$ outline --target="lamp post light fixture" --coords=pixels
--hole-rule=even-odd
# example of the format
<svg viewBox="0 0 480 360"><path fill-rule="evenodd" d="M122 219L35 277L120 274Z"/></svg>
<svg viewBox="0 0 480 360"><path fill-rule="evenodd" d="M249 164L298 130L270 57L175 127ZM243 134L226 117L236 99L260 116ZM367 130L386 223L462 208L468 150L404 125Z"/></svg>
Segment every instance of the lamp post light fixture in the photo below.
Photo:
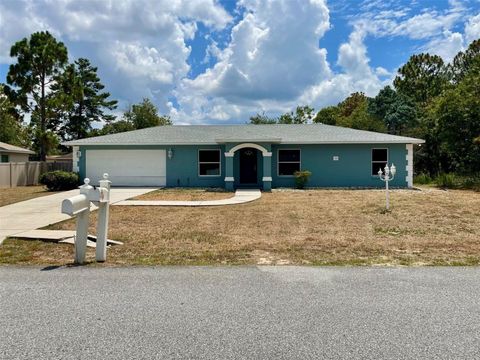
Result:
<svg viewBox="0 0 480 360"><path fill-rule="evenodd" d="M379 175L380 180L384 181L386 185L386 210L389 210L389 182L393 180L396 173L396 168L394 164L393 163L389 169L388 164L387 162L383 172L381 168L380 168L378 172L378 177Z"/></svg>

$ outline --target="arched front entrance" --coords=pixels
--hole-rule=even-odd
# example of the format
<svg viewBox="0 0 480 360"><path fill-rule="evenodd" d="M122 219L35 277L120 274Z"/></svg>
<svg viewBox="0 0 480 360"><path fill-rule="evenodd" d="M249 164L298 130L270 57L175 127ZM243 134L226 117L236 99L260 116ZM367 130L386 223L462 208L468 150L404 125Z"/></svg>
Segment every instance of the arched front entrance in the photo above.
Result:
<svg viewBox="0 0 480 360"><path fill-rule="evenodd" d="M237 151L238 160L235 162L238 164L237 169L234 169L234 177L238 177L238 181L236 184L237 187L244 187L259 186L259 176L261 169L258 162L259 158L258 150L254 148L243 148Z"/></svg>
<svg viewBox="0 0 480 360"><path fill-rule="evenodd" d="M232 147L229 151L225 152L226 168L225 187L231 190L235 187L261 187L265 190L271 190L271 159L272 153L265 147L261 145L253 143L242 143Z"/></svg>

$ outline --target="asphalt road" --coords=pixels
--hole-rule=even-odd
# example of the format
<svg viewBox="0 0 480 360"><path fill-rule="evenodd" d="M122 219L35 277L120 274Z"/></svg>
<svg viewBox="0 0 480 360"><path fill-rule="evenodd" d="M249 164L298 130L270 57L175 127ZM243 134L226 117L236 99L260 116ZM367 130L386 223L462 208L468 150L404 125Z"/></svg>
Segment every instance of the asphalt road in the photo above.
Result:
<svg viewBox="0 0 480 360"><path fill-rule="evenodd" d="M55 269L0 267L0 359L301 359L480 359L480 268L368 268L248 267L68 268Z"/></svg>

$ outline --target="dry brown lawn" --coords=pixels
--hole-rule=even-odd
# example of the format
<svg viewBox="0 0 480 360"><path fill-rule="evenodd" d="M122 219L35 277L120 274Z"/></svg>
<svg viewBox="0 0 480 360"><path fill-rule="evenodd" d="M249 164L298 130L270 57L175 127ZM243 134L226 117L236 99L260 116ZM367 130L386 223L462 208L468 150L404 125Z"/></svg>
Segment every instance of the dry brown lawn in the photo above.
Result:
<svg viewBox="0 0 480 360"><path fill-rule="evenodd" d="M110 238L123 241L126 245L109 248L107 265L140 264L146 265L161 264L278 264L345 265L475 265L480 263L480 193L460 190L448 191L425 188L421 191L409 190L396 190L391 193L392 212L383 212L384 192L376 190L337 190L277 191L263 194L261 199L250 203L232 206L191 208L183 207L111 207ZM67 245L40 244L34 241L7 240L0 249L0 262L13 263L67 264L72 262L73 249ZM74 221L69 221L52 226L56 229L74 229ZM95 212L93 213L90 233L94 233ZM94 250L89 250L89 259L94 259Z"/></svg>
<svg viewBox="0 0 480 360"><path fill-rule="evenodd" d="M22 201L34 198L52 194L53 193L47 191L44 186L19 186L21 187L7 188L0 188L0 206L3 206Z"/></svg>
<svg viewBox="0 0 480 360"><path fill-rule="evenodd" d="M230 198L234 196L234 192L230 192L220 189L199 189L171 188L167 188L163 189L160 189L135 197L134 200L162 200L185 201L194 201L217 200L225 199Z"/></svg>

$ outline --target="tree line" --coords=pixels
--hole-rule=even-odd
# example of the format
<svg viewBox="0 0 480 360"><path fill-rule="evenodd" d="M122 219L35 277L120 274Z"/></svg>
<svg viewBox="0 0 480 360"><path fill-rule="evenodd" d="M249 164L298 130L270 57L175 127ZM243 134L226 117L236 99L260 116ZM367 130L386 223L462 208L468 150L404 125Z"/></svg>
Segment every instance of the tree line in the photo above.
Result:
<svg viewBox="0 0 480 360"><path fill-rule="evenodd" d="M44 161L47 155L61 151L60 141L76 139L138 129L153 126L171 124L170 117L159 115L156 107L148 98L137 104L131 105L118 120L112 113L117 107L117 101L111 99L110 93L106 91L97 73L97 67L93 66L87 58L79 58L69 64L67 47L46 31L33 33L29 38L25 38L15 43L11 48L10 55L16 61L9 67L5 84L0 84L0 141L30 148L36 152L39 160ZM101 128L92 127L96 122L105 125ZM24 119L29 119L28 124Z"/></svg>
<svg viewBox="0 0 480 360"><path fill-rule="evenodd" d="M309 106L298 106L294 111L275 117L269 117L263 113L250 117L250 124L303 124L313 122L365 130L383 132L395 135L416 137L425 139L426 143L415 150L416 171L434 175L451 172L462 174L474 174L480 172L480 39L472 42L466 51L458 53L450 63L445 63L441 57L425 53L418 54L411 56L407 63L399 68L392 86L386 86L374 97L368 97L360 92L355 92L337 105L323 108L317 112Z"/></svg>

